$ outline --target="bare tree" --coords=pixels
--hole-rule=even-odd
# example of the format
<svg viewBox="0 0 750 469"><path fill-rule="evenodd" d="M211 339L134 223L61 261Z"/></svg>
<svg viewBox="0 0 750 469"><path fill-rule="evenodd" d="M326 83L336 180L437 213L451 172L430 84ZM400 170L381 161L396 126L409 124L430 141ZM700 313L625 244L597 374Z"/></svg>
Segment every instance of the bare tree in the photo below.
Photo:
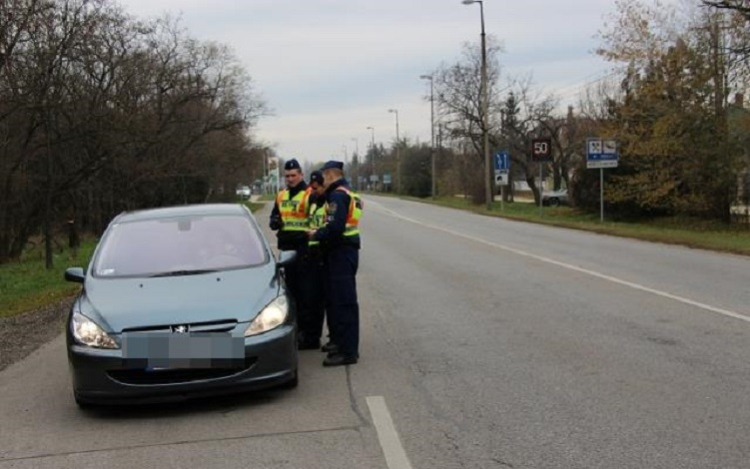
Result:
<svg viewBox="0 0 750 469"><path fill-rule="evenodd" d="M268 111L256 93L250 77L227 46L193 40L170 17L144 23L133 19L107 0L7 1L0 3L0 26L0 262L18 256L28 241L43 229L50 261L55 232L69 221L98 233L118 211L146 206L205 201L222 193L222 188L237 181L237 170L250 171L254 145L252 135L254 124Z"/></svg>
<svg viewBox="0 0 750 469"><path fill-rule="evenodd" d="M569 123L564 118L554 115L559 101L553 94L546 94L534 89L530 77L513 81L502 108L502 127L498 143L510 151L511 165L514 169L511 173L511 179L521 178L526 181L537 202L541 194L541 183L538 179L541 164L543 170L552 167L557 177L567 181L568 160L574 153L575 139L571 139L572 135L566 128ZM531 154L532 139L541 137L552 138L554 160L553 164L533 162Z"/></svg>
<svg viewBox="0 0 750 469"><path fill-rule="evenodd" d="M489 120L482 114L481 73L481 49L474 44L465 44L461 58L458 63L440 66L434 75L437 114L445 132L447 140L464 141L469 142L478 163L482 163L484 158L482 135L485 129L489 132L490 136L499 132L501 99L498 87L500 72L498 57L503 47L491 36L488 41L487 56L487 65L489 105L488 103ZM485 203L484 177L480 176L471 188L472 198L476 204ZM491 145L497 146L497 139L491 139Z"/></svg>
<svg viewBox="0 0 750 469"><path fill-rule="evenodd" d="M716 1L712 0L702 0L703 4L710 7L727 10L739 13L740 15L744 16L745 19L750 21L750 4L745 0L720 0Z"/></svg>

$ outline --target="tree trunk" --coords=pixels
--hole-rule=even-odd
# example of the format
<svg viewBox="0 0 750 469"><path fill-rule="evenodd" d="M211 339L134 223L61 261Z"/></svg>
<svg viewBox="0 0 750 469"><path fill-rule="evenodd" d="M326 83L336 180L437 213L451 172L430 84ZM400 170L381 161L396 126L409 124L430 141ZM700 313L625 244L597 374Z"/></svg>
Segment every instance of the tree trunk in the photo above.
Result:
<svg viewBox="0 0 750 469"><path fill-rule="evenodd" d="M46 170L46 186L45 190L46 194L45 201L43 229L44 229L45 247L45 266L48 271L54 267L53 248L53 237L54 235L52 225L52 201L53 179L52 157L50 139L50 128L49 123L50 119L48 110L46 136L47 141Z"/></svg>

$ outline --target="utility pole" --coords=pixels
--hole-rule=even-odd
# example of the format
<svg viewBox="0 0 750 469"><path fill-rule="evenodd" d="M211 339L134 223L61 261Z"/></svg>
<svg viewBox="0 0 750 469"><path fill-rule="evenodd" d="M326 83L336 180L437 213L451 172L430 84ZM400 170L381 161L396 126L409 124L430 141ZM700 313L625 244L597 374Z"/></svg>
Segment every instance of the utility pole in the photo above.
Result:
<svg viewBox="0 0 750 469"><path fill-rule="evenodd" d="M372 166L373 172L376 177L375 186L375 191L377 191L379 180L377 172L376 159L375 139L374 134L375 134L375 130L374 126L368 126L367 129L371 131L371 138L372 160Z"/></svg>
<svg viewBox="0 0 750 469"><path fill-rule="evenodd" d="M267 194L267 169L268 151L268 147L263 148L262 155L263 161L263 165L262 169L263 173L261 188L261 191L263 195Z"/></svg>
<svg viewBox="0 0 750 469"><path fill-rule="evenodd" d="M436 168L435 159L435 135L434 112L434 79L433 75L421 75L420 78L430 81L430 105L431 139L431 196L433 200L436 198L436 179L435 166Z"/></svg>
<svg viewBox="0 0 750 469"><path fill-rule="evenodd" d="M483 8L483 0L462 0L463 5L479 4L480 8L481 30L481 49L482 54L481 71L481 98L482 118L480 121L482 126L484 159L485 165L485 172L484 176L485 182L486 209L491 211L492 203L494 198L492 188L493 184L492 165L489 148L489 98L487 68L487 53L485 27Z"/></svg>
<svg viewBox="0 0 750 469"><path fill-rule="evenodd" d="M400 146L399 125L398 110L396 109L389 109L388 112L391 113L395 113L396 131L396 149L397 171L397 178L398 180L397 185L397 193L401 195L401 169Z"/></svg>

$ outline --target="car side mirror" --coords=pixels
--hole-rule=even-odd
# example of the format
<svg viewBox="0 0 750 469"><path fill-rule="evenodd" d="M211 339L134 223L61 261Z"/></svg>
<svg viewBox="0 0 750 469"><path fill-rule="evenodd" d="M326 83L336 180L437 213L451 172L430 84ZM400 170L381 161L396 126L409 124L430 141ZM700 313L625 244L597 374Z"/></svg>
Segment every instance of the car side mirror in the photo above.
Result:
<svg viewBox="0 0 750 469"><path fill-rule="evenodd" d="M297 251L280 251L276 264L275 277L278 278L281 276L281 272L283 268L291 264L296 259L297 255Z"/></svg>
<svg viewBox="0 0 750 469"><path fill-rule="evenodd" d="M79 267L71 267L67 268L64 274L65 281L80 283L84 283L85 277L85 273L83 268Z"/></svg>

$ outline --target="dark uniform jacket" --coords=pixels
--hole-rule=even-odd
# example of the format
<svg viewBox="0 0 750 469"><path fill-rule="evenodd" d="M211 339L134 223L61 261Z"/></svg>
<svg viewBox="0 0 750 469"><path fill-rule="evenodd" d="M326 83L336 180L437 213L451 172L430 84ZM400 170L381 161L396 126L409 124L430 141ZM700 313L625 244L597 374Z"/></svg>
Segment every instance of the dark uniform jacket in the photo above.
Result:
<svg viewBox="0 0 750 469"><path fill-rule="evenodd" d="M361 243L359 234L351 236L344 236L346 225L347 214L349 210L351 199L350 195L344 191L335 189L342 187L349 189L349 185L345 178L341 178L333 183L326 189L325 193L327 205L326 214L326 223L324 227L318 229L312 239L320 242L323 249L330 249L344 245L352 246L359 250Z"/></svg>

